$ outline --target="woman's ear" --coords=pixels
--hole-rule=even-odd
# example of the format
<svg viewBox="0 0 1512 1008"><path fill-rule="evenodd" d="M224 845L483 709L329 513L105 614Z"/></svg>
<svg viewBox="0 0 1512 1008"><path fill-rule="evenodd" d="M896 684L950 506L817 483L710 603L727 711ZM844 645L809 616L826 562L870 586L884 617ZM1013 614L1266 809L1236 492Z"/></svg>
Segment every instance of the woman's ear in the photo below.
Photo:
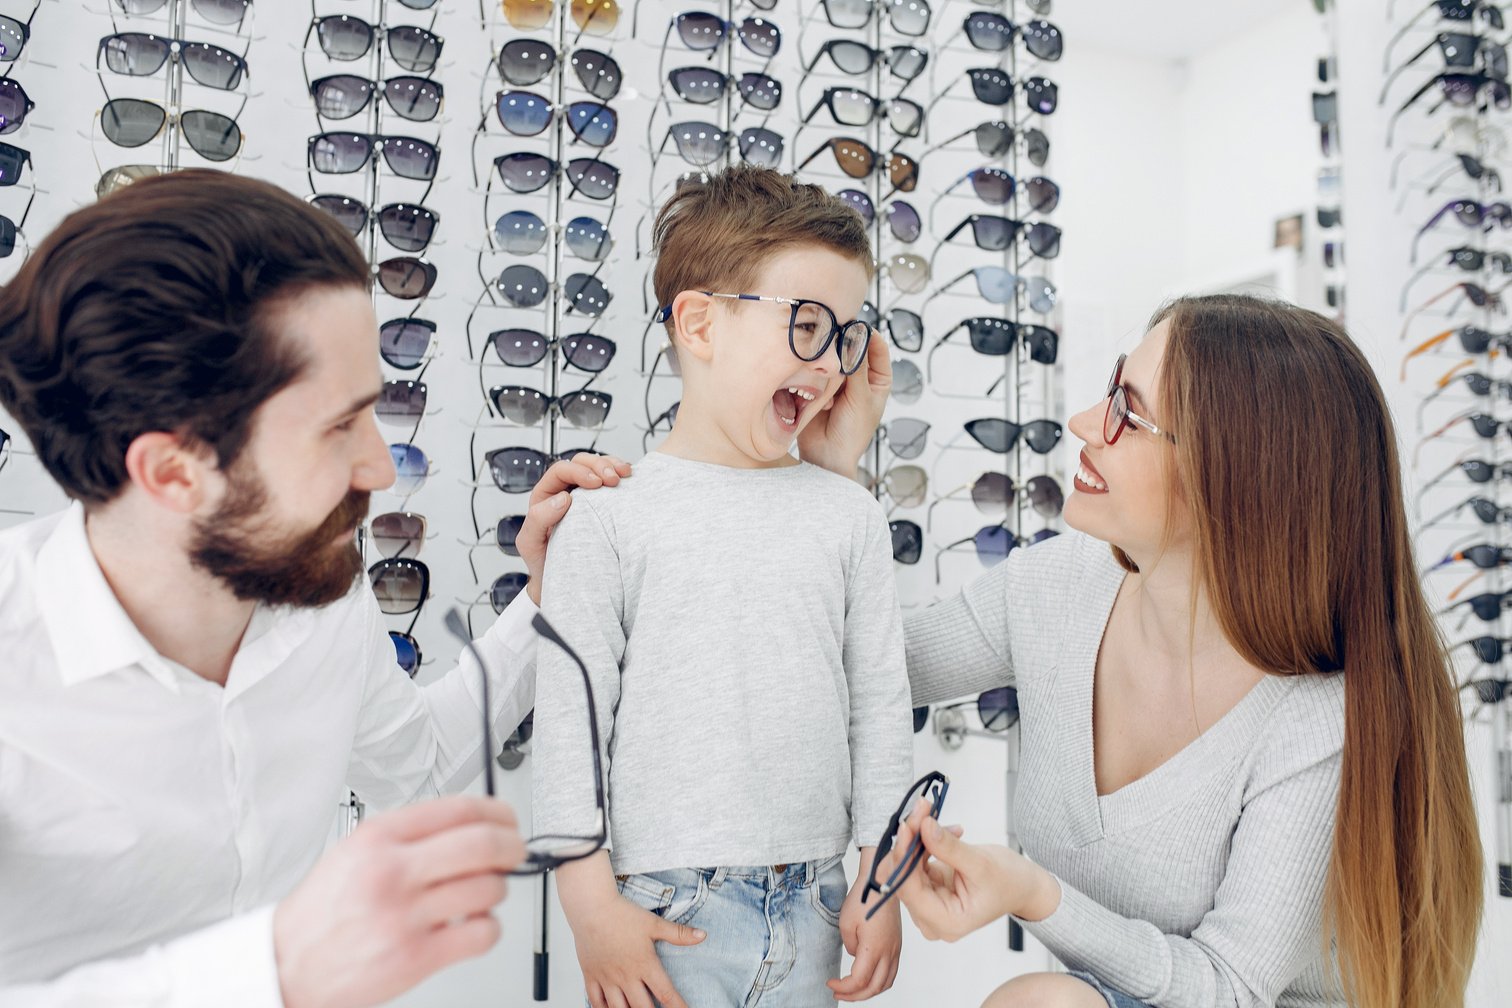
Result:
<svg viewBox="0 0 1512 1008"><path fill-rule="evenodd" d="M671 306L671 317L673 325L673 342L680 357L685 354L694 359L707 362L713 356L713 298L698 291L686 290L679 293L674 299Z"/></svg>

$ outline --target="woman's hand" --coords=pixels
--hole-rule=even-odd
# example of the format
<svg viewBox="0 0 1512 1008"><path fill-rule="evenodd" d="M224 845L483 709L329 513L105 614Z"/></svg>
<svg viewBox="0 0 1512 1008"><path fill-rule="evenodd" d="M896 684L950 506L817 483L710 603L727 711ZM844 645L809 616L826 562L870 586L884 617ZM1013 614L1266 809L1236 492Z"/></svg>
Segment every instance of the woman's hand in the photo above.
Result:
<svg viewBox="0 0 1512 1008"><path fill-rule="evenodd" d="M527 567L528 576L527 591L532 602L540 606L540 584L550 533L566 514L571 502L569 491L576 487L591 489L603 486L614 486L632 472L629 464L611 456L580 452L570 460L559 461L548 468L531 493L525 521L516 539L516 546Z"/></svg>
<svg viewBox="0 0 1512 1008"><path fill-rule="evenodd" d="M875 434L891 390L892 376L887 341L874 329L869 342L865 367L847 378L839 393L809 422L798 438L800 455L803 460L849 478L855 478L857 462Z"/></svg>
<svg viewBox="0 0 1512 1008"><path fill-rule="evenodd" d="M956 830L943 828L921 805L910 820L900 825L893 851L905 852L917 831L924 845L926 857L897 892L918 929L927 939L954 941L1008 914L1027 920L1040 920L1054 912L1060 901L1059 885L1051 874L1004 845L965 843Z"/></svg>

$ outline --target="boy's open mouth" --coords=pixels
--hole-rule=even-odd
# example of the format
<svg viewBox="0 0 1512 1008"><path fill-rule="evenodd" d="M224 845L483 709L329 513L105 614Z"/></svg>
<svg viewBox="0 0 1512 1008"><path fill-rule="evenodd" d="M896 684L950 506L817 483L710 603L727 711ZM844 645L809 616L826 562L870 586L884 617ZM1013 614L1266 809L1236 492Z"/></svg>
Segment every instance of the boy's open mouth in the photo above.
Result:
<svg viewBox="0 0 1512 1008"><path fill-rule="evenodd" d="M776 391L772 396L773 410L779 421L788 428L796 428L804 409L817 398L817 392L806 387L790 386Z"/></svg>

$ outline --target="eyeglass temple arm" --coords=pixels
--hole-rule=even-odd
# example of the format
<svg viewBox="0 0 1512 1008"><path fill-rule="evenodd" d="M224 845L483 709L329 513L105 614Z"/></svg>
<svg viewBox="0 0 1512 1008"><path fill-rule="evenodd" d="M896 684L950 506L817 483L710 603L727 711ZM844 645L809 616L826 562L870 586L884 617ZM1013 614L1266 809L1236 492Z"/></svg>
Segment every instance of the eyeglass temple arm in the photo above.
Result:
<svg viewBox="0 0 1512 1008"><path fill-rule="evenodd" d="M1435 3L1431 0L1428 4L1419 10L1415 16L1400 28L1397 32L1389 41L1383 54L1382 72L1384 73L1390 70L1391 53L1395 46L1423 17L1427 13L1435 7Z"/></svg>
<svg viewBox="0 0 1512 1008"><path fill-rule="evenodd" d="M1396 123L1405 112L1435 85L1443 79L1443 74L1432 77L1407 99L1393 114L1388 123L1387 136L1387 147L1392 145Z"/></svg>
<svg viewBox="0 0 1512 1008"><path fill-rule="evenodd" d="M1384 82L1378 98L1378 106L1384 106L1388 92L1392 84L1400 75L1404 71L1413 65L1431 50L1438 40L1436 36L1428 42L1416 53L1405 62L1391 71Z"/></svg>

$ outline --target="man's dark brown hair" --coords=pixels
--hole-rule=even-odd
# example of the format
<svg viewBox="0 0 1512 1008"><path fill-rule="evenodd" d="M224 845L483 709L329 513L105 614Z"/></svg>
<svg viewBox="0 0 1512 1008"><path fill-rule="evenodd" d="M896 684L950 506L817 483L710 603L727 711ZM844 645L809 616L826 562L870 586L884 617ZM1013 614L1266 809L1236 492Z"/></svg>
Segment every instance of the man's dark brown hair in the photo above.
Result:
<svg viewBox="0 0 1512 1008"><path fill-rule="evenodd" d="M222 470L233 463L249 438L254 412L264 401L298 377L308 362L277 331L282 309L311 288L334 286L369 288L370 268L351 236L329 216L272 184L211 170L188 170L140 181L68 216L41 244L0 294L0 403L25 430L45 468L71 497L92 505L111 501L128 482L124 453L137 435L167 431L212 450Z"/></svg>

